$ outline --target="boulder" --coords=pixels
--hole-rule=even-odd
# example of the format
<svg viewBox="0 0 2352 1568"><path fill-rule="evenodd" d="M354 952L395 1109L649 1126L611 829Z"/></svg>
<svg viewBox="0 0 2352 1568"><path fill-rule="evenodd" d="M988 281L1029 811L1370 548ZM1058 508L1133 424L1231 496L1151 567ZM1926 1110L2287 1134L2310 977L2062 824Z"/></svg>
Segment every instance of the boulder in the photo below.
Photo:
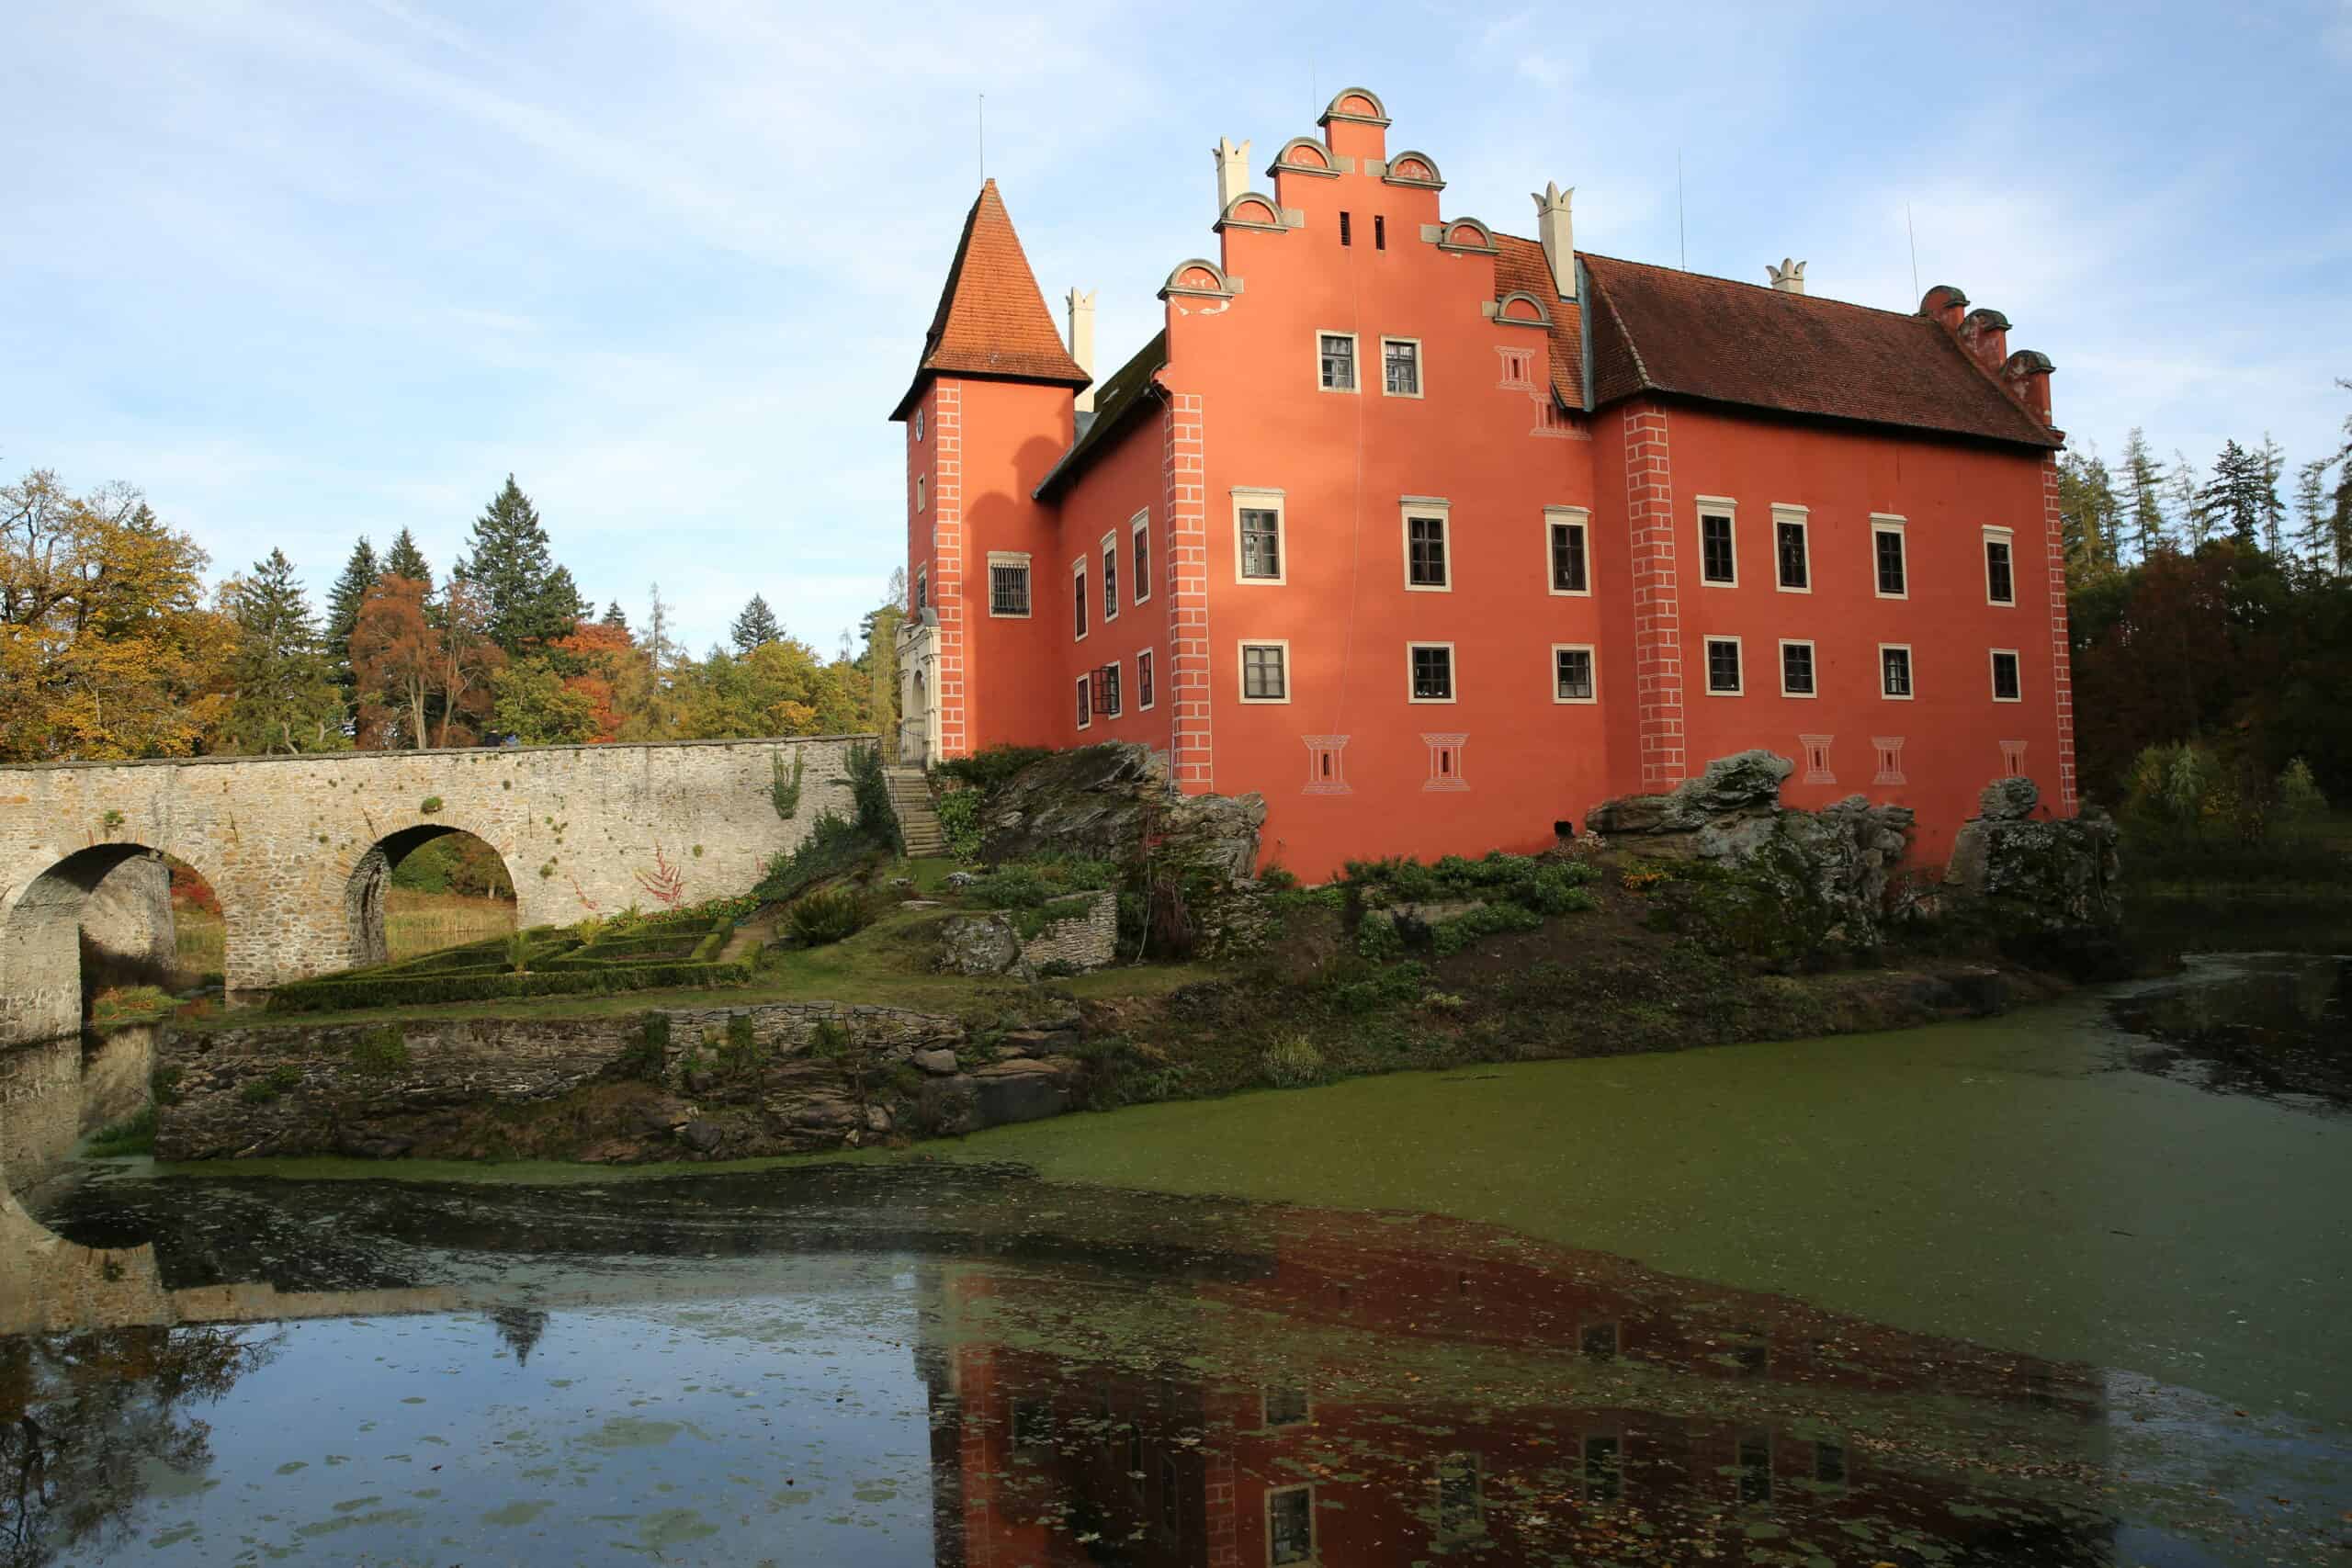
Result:
<svg viewBox="0 0 2352 1568"><path fill-rule="evenodd" d="M1979 797L1979 819L1990 821L2021 821L2030 817L2039 803L2039 789L2030 779L2019 776L1997 779L1984 787Z"/></svg>
<svg viewBox="0 0 2352 1568"><path fill-rule="evenodd" d="M911 1061L922 1071L935 1076L952 1076L958 1071L958 1059L955 1050L948 1048L919 1049L912 1053Z"/></svg>
<svg viewBox="0 0 2352 1568"><path fill-rule="evenodd" d="M977 1070L969 1077L976 1097L977 1120L982 1126L1046 1118L1069 1110L1071 1097L1065 1082L1078 1066L1068 1058L1032 1059L1017 1058L996 1063Z"/></svg>
<svg viewBox="0 0 2352 1568"><path fill-rule="evenodd" d="M941 966L944 971L972 976L1001 975L1014 968L1021 957L1021 942L1010 921L999 914L952 917L941 922Z"/></svg>
<svg viewBox="0 0 2352 1568"><path fill-rule="evenodd" d="M697 1120L688 1122L677 1130L677 1136L690 1148L698 1153L707 1154L717 1149L725 1139L724 1130L716 1122L706 1120Z"/></svg>

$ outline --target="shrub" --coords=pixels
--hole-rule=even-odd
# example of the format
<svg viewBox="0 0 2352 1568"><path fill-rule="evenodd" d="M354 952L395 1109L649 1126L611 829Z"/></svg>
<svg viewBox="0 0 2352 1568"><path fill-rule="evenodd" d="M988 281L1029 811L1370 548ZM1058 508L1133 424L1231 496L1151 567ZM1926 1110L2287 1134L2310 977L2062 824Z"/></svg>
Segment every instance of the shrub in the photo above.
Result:
<svg viewBox="0 0 2352 1568"><path fill-rule="evenodd" d="M829 1018L820 1020L811 1034L808 1050L811 1056L828 1060L837 1059L848 1053L852 1043L847 1030L836 1021Z"/></svg>
<svg viewBox="0 0 2352 1568"><path fill-rule="evenodd" d="M808 834L793 851L772 857L752 896L759 902L786 902L817 882L849 870L873 848L855 825L827 810L811 821Z"/></svg>
<svg viewBox="0 0 2352 1568"><path fill-rule="evenodd" d="M1261 1074L1267 1082L1275 1088L1293 1089L1310 1087L1322 1082L1326 1075L1326 1063L1321 1052L1303 1035L1293 1035L1268 1046L1261 1058Z"/></svg>
<svg viewBox="0 0 2352 1568"><path fill-rule="evenodd" d="M1357 928L1356 945L1358 953L1368 960L1382 962L1401 955L1404 943L1394 919L1384 910L1371 910L1364 915Z"/></svg>
<svg viewBox="0 0 2352 1568"><path fill-rule="evenodd" d="M956 859L969 862L978 858L982 842L981 821L983 800L982 791L966 786L942 795L937 803L936 814L950 853Z"/></svg>
<svg viewBox="0 0 2352 1568"><path fill-rule="evenodd" d="M527 973L532 946L529 937L524 931L516 931L508 938L506 948L506 961L512 972L519 975Z"/></svg>
<svg viewBox="0 0 2352 1568"><path fill-rule="evenodd" d="M1509 903L1493 903L1432 927L1430 933L1432 949L1442 957L1460 951L1480 937L1499 932L1540 929L1544 915L1531 908ZM1579 888L1573 891L1583 896L1586 908L1591 907L1590 896Z"/></svg>
<svg viewBox="0 0 2352 1568"><path fill-rule="evenodd" d="M626 1076L644 1081L658 1082L662 1076L671 1037L671 1020L666 1012L649 1011L642 1017L638 1043L624 1055L618 1065Z"/></svg>
<svg viewBox="0 0 2352 1568"><path fill-rule="evenodd" d="M365 1030L350 1050L354 1069L369 1074L390 1074L404 1070L410 1064L411 1059L401 1031L395 1025L385 1025Z"/></svg>
<svg viewBox="0 0 2352 1568"><path fill-rule="evenodd" d="M425 796L420 804L420 812L427 816L435 815L443 809L444 804L442 797L436 795Z"/></svg>
<svg viewBox="0 0 2352 1568"><path fill-rule="evenodd" d="M788 821L798 812L806 767L805 758L797 752L788 773L781 755L772 755L771 801L778 818Z"/></svg>
<svg viewBox="0 0 2352 1568"><path fill-rule="evenodd" d="M902 852L902 836L890 799L879 744L863 744L851 747L848 757L848 770L859 830L873 843L895 853Z"/></svg>
<svg viewBox="0 0 2352 1568"><path fill-rule="evenodd" d="M983 800L1024 769L1055 753L1051 748L999 745L986 748L969 756L944 761L934 765L933 771L938 776L974 788Z"/></svg>
<svg viewBox="0 0 2352 1568"><path fill-rule="evenodd" d="M152 1105L129 1119L106 1126L93 1136L84 1152L88 1158L117 1158L153 1153L156 1126L156 1109Z"/></svg>
<svg viewBox="0 0 2352 1568"><path fill-rule="evenodd" d="M791 906L787 915L793 931L806 944L816 946L842 941L864 928L869 919L865 902L853 889L834 888L808 893Z"/></svg>
<svg viewBox="0 0 2352 1568"><path fill-rule="evenodd" d="M179 1103L181 1097L179 1091L183 1077L182 1068L172 1065L160 1065L152 1069L150 1077L151 1098L157 1106L169 1107Z"/></svg>
<svg viewBox="0 0 2352 1568"><path fill-rule="evenodd" d="M2290 761L2277 781L2281 814L2291 819L2307 819L2317 817L2326 809L2327 802L2307 761L2301 756Z"/></svg>

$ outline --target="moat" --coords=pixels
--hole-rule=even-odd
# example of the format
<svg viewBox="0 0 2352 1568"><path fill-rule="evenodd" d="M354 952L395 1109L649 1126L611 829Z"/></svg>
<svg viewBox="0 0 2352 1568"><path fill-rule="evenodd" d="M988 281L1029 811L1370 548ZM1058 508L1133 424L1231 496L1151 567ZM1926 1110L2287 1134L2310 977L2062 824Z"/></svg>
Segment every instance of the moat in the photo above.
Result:
<svg viewBox="0 0 2352 1568"><path fill-rule="evenodd" d="M2352 1545L2352 964L2261 955L2193 960L2188 972L1977 1021L1879 1035L1414 1074L1037 1122L897 1153L692 1172L315 1162L169 1168L123 1161L44 1194L40 1217L85 1246L153 1245L166 1289L268 1285L326 1314L303 1321L134 1325L0 1341L0 1563L181 1562L1502 1563L1728 1562L1804 1564L2342 1562Z"/></svg>

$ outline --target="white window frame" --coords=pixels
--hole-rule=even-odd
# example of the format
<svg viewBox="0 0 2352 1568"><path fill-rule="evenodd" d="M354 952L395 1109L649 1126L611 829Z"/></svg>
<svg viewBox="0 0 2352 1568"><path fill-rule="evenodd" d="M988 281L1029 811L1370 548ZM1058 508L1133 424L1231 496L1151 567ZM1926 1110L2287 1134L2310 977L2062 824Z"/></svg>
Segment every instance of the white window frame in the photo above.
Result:
<svg viewBox="0 0 2352 1568"><path fill-rule="evenodd" d="M919 514L927 511L927 476L919 473L915 478L914 489L915 496L915 509Z"/></svg>
<svg viewBox="0 0 2352 1568"><path fill-rule="evenodd" d="M2004 526L1988 525L1982 527L1980 551L1983 556L1984 571L1985 582L1985 601L1988 606L2013 609L2018 607L2018 557L2013 529ZM2006 600L1995 598L1992 592L1991 561L1988 546L1998 543L2007 548L2010 580L2010 597Z"/></svg>
<svg viewBox="0 0 2352 1568"><path fill-rule="evenodd" d="M1156 660L1153 649L1139 649L1136 654L1137 671L1136 693L1138 701L1136 712L1150 712L1156 705L1157 690L1156 671ZM1147 671L1153 678L1147 680ZM1287 685L1287 671L1284 678Z"/></svg>
<svg viewBox="0 0 2352 1568"><path fill-rule="evenodd" d="M1544 510L1544 579L1552 596L1592 597L1593 570L1590 549L1591 535L1589 509L1572 506L1545 506ZM1580 543L1585 587L1581 589L1566 589L1556 586L1554 572L1553 531L1556 526L1577 526L1581 531Z"/></svg>
<svg viewBox="0 0 2352 1568"><path fill-rule="evenodd" d="M1902 601L1910 599L1908 591L1910 580L1906 520L1899 515L1872 513L1871 517L1870 570L1873 595L1881 600ZM1889 533L1904 541L1901 547L1903 565L1903 592L1895 593L1885 592L1881 584L1879 567L1879 537Z"/></svg>
<svg viewBox="0 0 2352 1568"><path fill-rule="evenodd" d="M1311 1565L1320 1562L1319 1535L1316 1515L1315 1483L1307 1483L1268 1488L1263 1494L1264 1517L1262 1521L1268 1564L1273 1565L1272 1512L1276 1496L1303 1492L1306 1495L1307 1556L1293 1561Z"/></svg>
<svg viewBox="0 0 2352 1568"><path fill-rule="evenodd" d="M1707 696L1736 697L1744 696L1747 666L1741 637L1734 635L1706 635L1702 637L1702 690ZM1738 681L1738 686L1728 690L1717 689L1713 682L1712 648L1717 643L1728 643L1735 649Z"/></svg>
<svg viewBox="0 0 2352 1568"><path fill-rule="evenodd" d="M1241 703L1253 705L1279 705L1290 704L1295 687L1295 677L1290 667L1290 644L1287 638L1244 637L1237 640L1237 694ZM1279 697L1250 696L1247 691L1247 651L1254 648L1272 648L1281 650L1283 694Z"/></svg>
<svg viewBox="0 0 2352 1568"><path fill-rule="evenodd" d="M1454 643L1450 641L1408 640L1406 646L1407 698L1409 704L1419 705L1450 705L1459 702L1460 675ZM1414 694L1414 654L1417 650L1442 649L1447 656L1449 694L1442 697L1424 697Z"/></svg>
<svg viewBox="0 0 2352 1568"><path fill-rule="evenodd" d="M1773 528L1771 543L1773 579L1776 591L1790 593L1810 594L1813 591L1814 574L1811 562L1809 509L1804 506L1786 503L1773 503L1770 510ZM1784 525L1794 525L1802 535L1805 581L1803 586L1792 586L1781 581L1779 530Z"/></svg>
<svg viewBox="0 0 2352 1568"><path fill-rule="evenodd" d="M1238 486L1230 490L1234 551L1233 569L1236 585L1275 587L1285 585L1290 557L1287 536L1286 495L1282 489ZM1277 573L1270 577L1248 576L1244 571L1245 555L1242 534L1241 514L1244 510L1272 511L1275 516L1275 534L1277 548Z"/></svg>
<svg viewBox="0 0 2352 1568"><path fill-rule="evenodd" d="M1818 698L1821 675L1816 641L1807 638L1781 638L1778 640L1779 654L1779 679L1781 697L1813 701ZM1786 650L1792 647L1802 647L1807 649L1814 690L1807 692L1792 692L1787 685Z"/></svg>
<svg viewBox="0 0 2352 1568"><path fill-rule="evenodd" d="M1102 552L1105 564L1102 621L1106 625L1118 619L1119 609L1118 599L1119 555L1122 542L1117 530L1114 529L1102 536Z"/></svg>
<svg viewBox="0 0 2352 1568"><path fill-rule="evenodd" d="M1917 681L1916 654L1911 644L1879 643L1877 647L1877 677L1880 686L1880 695L1883 700L1911 701L1916 699ZM1886 691L1886 653L1894 649L1904 653L1907 681L1910 690L1900 694Z"/></svg>
<svg viewBox="0 0 2352 1568"><path fill-rule="evenodd" d="M1091 635L1094 623L1091 602L1086 597L1091 591L1090 571L1091 558L1083 555L1072 563L1073 595L1084 629L1074 628L1073 643L1081 643Z"/></svg>
<svg viewBox="0 0 2352 1568"><path fill-rule="evenodd" d="M1557 705L1594 705L1598 704L1599 678L1597 649L1593 644L1551 644L1550 661L1550 677L1553 701ZM1559 657L1562 652L1581 651L1586 655L1591 681L1592 694L1585 697L1562 696L1559 692Z"/></svg>
<svg viewBox="0 0 2352 1568"><path fill-rule="evenodd" d="M990 618L1024 619L1034 618L1035 581L1032 558L1028 552L991 551L987 554L987 564L989 571L988 613ZM994 574L997 567L1021 567L1026 580L1026 596L1030 608L1021 613L1001 612L996 608L994 590Z"/></svg>
<svg viewBox="0 0 2352 1568"><path fill-rule="evenodd" d="M1363 373L1359 335L1355 332L1329 329L1316 329L1316 382L1319 391L1338 395L1357 395L1361 390ZM1337 387L1325 384L1322 369L1323 343L1326 338L1344 338L1351 344L1351 360L1354 374L1354 386Z"/></svg>
<svg viewBox="0 0 2352 1568"><path fill-rule="evenodd" d="M1988 688L1995 702L2008 704L2021 703L2023 699L2023 671L2021 656L2018 649L1988 649ZM1997 683L1997 666L1999 659L2005 655L2013 661L2017 676L2017 695L2005 697L1999 694Z"/></svg>
<svg viewBox="0 0 2352 1568"><path fill-rule="evenodd" d="M1385 396L1419 400L1424 398L1426 390L1426 359L1421 339L1413 337L1383 335L1380 339L1382 357L1382 391ZM1388 347L1392 344L1408 345L1412 348L1415 377L1415 389L1408 392L1396 392L1388 389L1386 370Z"/></svg>
<svg viewBox="0 0 2352 1568"><path fill-rule="evenodd" d="M1092 682L1091 671L1077 676L1076 691L1084 696L1087 716L1077 723L1077 729L1083 731L1092 728L1094 716L1091 687Z"/></svg>
<svg viewBox="0 0 2352 1568"><path fill-rule="evenodd" d="M1128 530L1129 537L1128 569L1136 580L1131 586L1132 603L1139 605L1148 601L1151 595L1150 576L1153 563L1149 536L1149 510L1147 506L1130 520ZM1139 570L1136 563L1135 542L1139 536L1142 539L1144 560Z"/></svg>
<svg viewBox="0 0 2352 1568"><path fill-rule="evenodd" d="M1454 558L1450 502L1442 498L1408 496L1400 498L1400 537L1403 552L1403 581L1407 592L1453 592ZM1416 518L1438 521L1442 533L1443 581L1436 583L1417 583L1412 581L1411 525Z"/></svg>
<svg viewBox="0 0 2352 1568"><path fill-rule="evenodd" d="M1696 497L1693 515L1696 580L1702 588L1736 589L1739 585L1737 557L1737 509L1736 501L1724 497L1702 495ZM1732 576L1728 581L1713 580L1706 575L1705 518L1716 514L1725 517L1729 528Z"/></svg>
<svg viewBox="0 0 2352 1568"><path fill-rule="evenodd" d="M1102 709L1102 716L1108 720L1124 716L1125 709L1125 682L1120 660L1114 657L1099 669L1110 671L1104 685L1106 697L1114 697L1118 700L1115 707L1106 703Z"/></svg>

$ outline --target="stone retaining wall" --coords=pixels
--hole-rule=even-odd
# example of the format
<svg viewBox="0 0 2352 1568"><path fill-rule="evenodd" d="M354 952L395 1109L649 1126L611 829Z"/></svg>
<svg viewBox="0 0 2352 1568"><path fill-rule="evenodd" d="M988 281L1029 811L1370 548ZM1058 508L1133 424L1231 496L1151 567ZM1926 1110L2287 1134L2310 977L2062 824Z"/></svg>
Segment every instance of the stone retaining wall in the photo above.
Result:
<svg viewBox="0 0 2352 1568"><path fill-rule="evenodd" d="M1117 934L1117 894L1106 889L1094 895L1084 914L1049 923L1037 936L1021 942L1021 958L1034 973L1050 964L1061 964L1077 973L1105 967L1115 960Z"/></svg>

